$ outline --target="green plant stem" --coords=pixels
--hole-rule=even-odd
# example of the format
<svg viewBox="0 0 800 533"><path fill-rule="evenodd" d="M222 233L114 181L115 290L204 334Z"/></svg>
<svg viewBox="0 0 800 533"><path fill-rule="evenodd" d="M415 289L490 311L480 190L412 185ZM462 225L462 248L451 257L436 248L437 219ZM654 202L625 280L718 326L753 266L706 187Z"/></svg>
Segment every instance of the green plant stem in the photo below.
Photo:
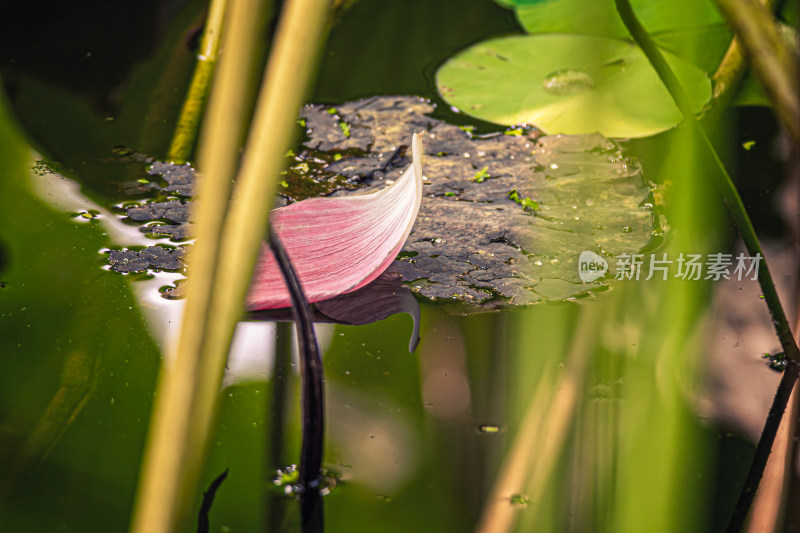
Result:
<svg viewBox="0 0 800 533"><path fill-rule="evenodd" d="M758 255L763 258L759 265L758 279L784 352L789 359L796 362L800 361L800 354L784 311L781 304L754 228L738 193L707 135L696 120L688 97L658 48L633 13L628 0L615 0L620 16L633 37L655 69L681 111L686 125L701 143L709 160L711 173L749 254L754 257Z"/></svg>
<svg viewBox="0 0 800 533"><path fill-rule="evenodd" d="M700 126L689 105L686 94L658 48L635 16L628 0L615 0L618 12L626 26L657 72L683 114L685 124L696 139L700 140L709 161L711 173L750 255L764 258L759 265L758 280L770 312L788 364L769 414L742 492L727 529L727 533L736 533L741 530L761 478L792 389L797 380L800 363L800 352L781 304L753 226L737 191L705 132Z"/></svg>
<svg viewBox="0 0 800 533"><path fill-rule="evenodd" d="M726 533L739 533L743 528L753 502L776 437L781 421L786 409L793 388L800 374L800 365L790 361L785 370L774 398L760 439L744 484L726 529Z"/></svg>
<svg viewBox="0 0 800 533"><path fill-rule="evenodd" d="M196 64L186 98L184 102L167 156L172 161L182 163L189 159L192 153L200 122L210 88L219 52L224 20L227 7L227 0L211 0L207 18L205 24Z"/></svg>
<svg viewBox="0 0 800 533"><path fill-rule="evenodd" d="M712 76L713 92L712 98L699 117L704 128L709 131L712 126L716 124L723 111L734 97L739 84L748 69L739 39L734 36L719 66ZM773 4L772 0L759 0L766 10L771 10Z"/></svg>
<svg viewBox="0 0 800 533"><path fill-rule="evenodd" d="M240 156L239 152L248 120L245 104L248 88L255 80L253 60L263 35L261 29L269 4L259 0L232 0L223 38L226 54L221 60L206 115L206 122L200 140L198 183L193 215L198 241L189 253L190 278L188 282L187 297L178 345L160 377L141 474L131 529L134 533L170 533L179 529L195 499L217 406L217 397L227 353L225 347L207 351L206 336L215 321L211 295L217 270L218 250L233 181Z"/></svg>
<svg viewBox="0 0 800 533"><path fill-rule="evenodd" d="M797 60L780 34L778 27L769 10L755 0L716 0L717 5L739 38L748 61L763 87L767 97L772 103L778 117L792 138L796 146L800 149L800 101L798 101Z"/></svg>
<svg viewBox="0 0 800 533"><path fill-rule="evenodd" d="M274 190L285 162L284 155L294 137L297 112L311 83L317 62L317 57L327 29L329 0L289 0L284 6L261 91L233 197L222 231L215 278L209 288L213 288L209 309L213 309L213 320L209 320L203 338L201 360L208 356L221 357L218 362L221 371L234 328L243 313L243 303L261 245ZM204 391L217 390L219 380L205 384Z"/></svg>
<svg viewBox="0 0 800 533"><path fill-rule="evenodd" d="M228 209L227 199L238 150L230 148L232 141L221 138L219 132L229 127L235 132L239 128L225 125L227 121L245 119L231 115L223 105L211 110L203 133L222 144L202 143L201 163L208 157L198 189L197 241L190 256L190 276L185 314L175 360L161 377L132 529L136 533L170 533L179 529L196 494L218 405L218 393L234 329L243 312L243 303L264 232L273 192L295 129L296 114L311 83L320 46L327 29L328 0L289 0L284 6L271 53L232 202ZM258 38L258 1L234 0L229 28L226 32L226 61L249 61L253 50L243 50L246 43ZM249 37L237 38L236 21L248 29ZM225 77L222 87L235 94L237 86Z"/></svg>

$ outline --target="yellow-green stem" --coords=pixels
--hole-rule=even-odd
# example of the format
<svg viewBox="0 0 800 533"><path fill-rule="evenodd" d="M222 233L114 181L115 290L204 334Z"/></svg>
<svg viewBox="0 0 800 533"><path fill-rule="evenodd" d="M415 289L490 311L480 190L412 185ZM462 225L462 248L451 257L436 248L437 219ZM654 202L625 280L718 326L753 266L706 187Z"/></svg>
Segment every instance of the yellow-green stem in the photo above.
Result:
<svg viewBox="0 0 800 533"><path fill-rule="evenodd" d="M173 137L167 156L172 161L182 163L191 157L200 122L202 117L218 57L227 3L227 0L211 0L195 68L193 74L188 92L183 104Z"/></svg>
<svg viewBox="0 0 800 533"><path fill-rule="evenodd" d="M258 0L232 0L224 37L225 56L221 60L211 96L200 141L198 182L193 214L198 241L189 253L190 277L187 289L187 299L178 347L171 365L164 369L159 384L131 530L138 533L164 533L175 531L185 518L196 494L203 466L207 439L213 424L219 383L207 389L206 382L219 380L226 356L225 350L208 356L201 352L205 342L205 333L212 316L211 294L216 269L220 236L239 157L239 149L248 120L246 103L249 87L256 81L254 61L263 33L269 3Z"/></svg>
<svg viewBox="0 0 800 533"><path fill-rule="evenodd" d="M777 25L769 10L756 0L716 0L717 5L734 30L741 43L750 65L761 83L768 98L772 103L780 120L793 139L796 146L800 148L800 101L798 101L797 60L780 33Z"/></svg>
<svg viewBox="0 0 800 533"><path fill-rule="evenodd" d="M711 77L713 88L712 98L700 114L699 118L704 129L711 131L730 102L736 96L736 91L748 68L739 39L735 35L717 69ZM769 11L773 9L773 0L758 0L765 9Z"/></svg>

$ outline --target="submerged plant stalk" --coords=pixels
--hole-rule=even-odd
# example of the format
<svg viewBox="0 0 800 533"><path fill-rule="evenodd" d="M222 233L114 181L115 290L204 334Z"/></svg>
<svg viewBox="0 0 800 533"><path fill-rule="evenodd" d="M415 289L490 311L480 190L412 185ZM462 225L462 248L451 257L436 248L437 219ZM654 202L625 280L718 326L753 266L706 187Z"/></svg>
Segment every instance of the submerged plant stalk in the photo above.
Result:
<svg viewBox="0 0 800 533"><path fill-rule="evenodd" d="M767 463L782 419L794 386L800 374L800 366L793 361L788 361L769 412L763 431L742 489L726 529L726 533L739 533L743 528L753 502Z"/></svg>
<svg viewBox="0 0 800 533"><path fill-rule="evenodd" d="M716 4L735 32L740 41L751 66L760 81L768 98L772 103L778 118L789 133L797 147L800 147L800 100L798 102L797 59L779 32L778 25L767 9L755 0L715 0Z"/></svg>
<svg viewBox="0 0 800 533"><path fill-rule="evenodd" d="M226 468L220 475L211 482L207 491L205 491L198 515L198 524L197 533L209 533L210 529L210 525L209 514L217 491L223 482L228 477L229 470Z"/></svg>
<svg viewBox="0 0 800 533"><path fill-rule="evenodd" d="M174 162L183 163L191 156L200 122L213 78L219 50L228 0L211 0L205 24L195 67L187 95L184 101L167 157Z"/></svg>
<svg viewBox="0 0 800 533"><path fill-rule="evenodd" d="M759 265L758 280L773 320L774 325L788 363L771 408L742 492L727 529L727 533L736 533L742 528L762 475L779 426L793 387L800 373L800 351L793 335L767 265L765 260ZM700 141L710 161L712 173L730 214L750 255L764 257L754 228L741 199L726 170L704 130L700 126L688 104L688 97L658 48L635 16L628 0L615 0L618 11L624 23L657 72L683 114L685 123L695 138Z"/></svg>
<svg viewBox="0 0 800 533"><path fill-rule="evenodd" d="M324 37L328 8L328 0L289 0L284 6L256 111L232 208L227 203L238 158L238 136L226 139L218 136L221 131L238 131L246 117L225 115L225 105L216 106L213 100L246 95L247 88L234 83L247 75L238 75L234 66L228 74L220 73L219 91L215 88L204 136L221 142L202 142L200 160L213 162L200 170L204 173L198 186L196 243L190 255L188 293L180 339L172 365L165 368L159 384L132 526L134 533L170 533L181 529L196 498L219 400L218 396L233 331L244 310L243 302L256 256L264 231L273 191L295 128L295 117L315 71L317 54ZM261 3L256 0L234 0L226 38L226 52L221 68L228 62L249 65L254 50L247 45L258 42ZM244 28L242 35L233 30L237 23Z"/></svg>
<svg viewBox="0 0 800 533"><path fill-rule="evenodd" d="M764 257L757 235L739 194L725 169L708 137L699 125L693 114L686 94L658 48L636 18L627 0L615 0L622 18L631 33L656 70L684 116L686 124L701 142L710 160L714 178L732 218L750 255ZM780 341L787 358L800 363L800 354L765 260L759 264L758 280L772 317Z"/></svg>

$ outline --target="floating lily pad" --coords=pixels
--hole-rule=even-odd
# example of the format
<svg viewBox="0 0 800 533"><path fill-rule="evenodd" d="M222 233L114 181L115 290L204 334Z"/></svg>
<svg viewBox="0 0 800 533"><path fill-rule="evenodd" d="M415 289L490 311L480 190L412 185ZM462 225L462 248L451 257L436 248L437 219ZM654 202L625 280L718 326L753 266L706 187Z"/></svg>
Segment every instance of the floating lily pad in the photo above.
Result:
<svg viewBox="0 0 800 533"><path fill-rule="evenodd" d="M443 98L466 113L484 120L507 125L528 123L550 133L580 134L598 132L610 137L644 137L669 129L680 122L681 114L664 86L640 49L628 41L592 36L546 34L501 38L477 44L453 57L437 71L437 86ZM689 95L694 111L699 111L711 96L711 83L704 72L669 53L665 53L666 59Z"/></svg>

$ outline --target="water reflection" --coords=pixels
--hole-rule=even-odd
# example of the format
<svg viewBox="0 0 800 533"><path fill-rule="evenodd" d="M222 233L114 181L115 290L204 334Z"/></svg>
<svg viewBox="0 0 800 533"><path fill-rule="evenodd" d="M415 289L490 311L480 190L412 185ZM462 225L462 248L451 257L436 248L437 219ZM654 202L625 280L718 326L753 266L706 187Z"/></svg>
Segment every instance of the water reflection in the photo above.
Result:
<svg viewBox="0 0 800 533"><path fill-rule="evenodd" d="M412 317L414 324L409 345L409 352L414 352L420 341L420 306L410 289L403 284L399 276L384 273L368 285L358 290L316 303L312 306L314 322L348 325L362 325L374 323L399 313L405 313ZM280 321L294 321L292 308L282 309L254 311L249 313L248 317L253 320Z"/></svg>

